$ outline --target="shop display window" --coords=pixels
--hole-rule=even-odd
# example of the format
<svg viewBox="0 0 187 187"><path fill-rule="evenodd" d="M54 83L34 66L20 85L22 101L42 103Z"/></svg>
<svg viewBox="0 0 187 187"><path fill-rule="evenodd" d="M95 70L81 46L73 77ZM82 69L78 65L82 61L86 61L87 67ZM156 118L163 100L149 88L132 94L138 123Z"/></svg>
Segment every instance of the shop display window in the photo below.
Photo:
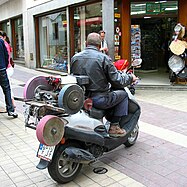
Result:
<svg viewBox="0 0 187 187"><path fill-rule="evenodd" d="M130 59L140 59L141 57L141 32L140 25L131 25L131 56L132 58Z"/></svg>
<svg viewBox="0 0 187 187"><path fill-rule="evenodd" d="M67 61L68 57L67 50L67 25L66 10L62 10L61 12L56 13L47 15L39 18L39 29L40 37L39 35L40 41L40 49L41 67L51 69L67 72Z"/></svg>
<svg viewBox="0 0 187 187"><path fill-rule="evenodd" d="M12 35L11 31L10 22L11 21L7 20L1 23L0 24L0 30L4 31L5 33L6 31L7 37L8 35L10 42L11 40L11 46L12 44Z"/></svg>
<svg viewBox="0 0 187 187"><path fill-rule="evenodd" d="M102 3L100 2L98 3L96 3L78 7L77 6L74 10L74 35L75 39L74 41L75 53L77 53L81 51L85 48L86 42L86 38L89 33L94 32L99 32L102 28Z"/></svg>
<svg viewBox="0 0 187 187"><path fill-rule="evenodd" d="M14 20L14 25L15 35L13 36L14 38L14 42L15 42L14 46L15 46L14 50L16 50L14 54L15 54L15 58L20 59L24 59L25 52L24 49L24 42L23 27L23 22L22 17L20 17Z"/></svg>
<svg viewBox="0 0 187 187"><path fill-rule="evenodd" d="M7 33L7 34L9 37L8 33L9 35L8 30L8 28L10 24L9 25L9 21L6 21L0 24L0 29Z"/></svg>

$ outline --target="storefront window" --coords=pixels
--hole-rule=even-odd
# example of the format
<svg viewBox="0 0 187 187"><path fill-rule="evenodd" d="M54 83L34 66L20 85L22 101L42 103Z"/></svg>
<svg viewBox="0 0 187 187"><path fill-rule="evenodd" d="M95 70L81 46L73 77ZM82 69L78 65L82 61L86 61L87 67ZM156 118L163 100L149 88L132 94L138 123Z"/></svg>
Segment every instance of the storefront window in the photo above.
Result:
<svg viewBox="0 0 187 187"><path fill-rule="evenodd" d="M57 70L67 72L67 57L68 59L67 50L67 27L66 10L63 10L63 11L56 13L44 16L39 19L40 46L41 63L41 67Z"/></svg>
<svg viewBox="0 0 187 187"><path fill-rule="evenodd" d="M75 53L82 51L85 47L85 43L87 35L92 32L99 32L102 28L102 6L101 2L97 3L96 3L88 5L75 8L74 15L74 27L75 45Z"/></svg>
<svg viewBox="0 0 187 187"><path fill-rule="evenodd" d="M7 21L2 23L1 24L1 28L0 26L1 30L2 30L7 33L8 36L7 30L8 31L9 22Z"/></svg>
<svg viewBox="0 0 187 187"><path fill-rule="evenodd" d="M15 44L15 48L16 52L14 54L16 55L15 58L22 59L24 58L24 42L23 27L23 22L22 18L18 18L14 20L15 32L14 41L16 42Z"/></svg>
<svg viewBox="0 0 187 187"><path fill-rule="evenodd" d="M10 23L8 19L7 21L5 21L2 23L0 23L0 30L4 31L4 33L5 31L10 40L11 42L11 38L12 36L11 37ZM11 45L12 45L12 44L11 43Z"/></svg>

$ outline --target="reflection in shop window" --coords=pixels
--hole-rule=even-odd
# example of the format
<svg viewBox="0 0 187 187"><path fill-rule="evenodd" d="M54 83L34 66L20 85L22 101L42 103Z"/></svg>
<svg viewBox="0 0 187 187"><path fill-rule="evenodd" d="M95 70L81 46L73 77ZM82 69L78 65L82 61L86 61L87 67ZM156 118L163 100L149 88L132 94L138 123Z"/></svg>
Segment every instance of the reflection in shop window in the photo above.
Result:
<svg viewBox="0 0 187 187"><path fill-rule="evenodd" d="M85 44L87 35L92 32L99 32L102 28L102 3L100 2L98 3L96 3L88 5L75 8L74 13L74 25L75 47L75 53L77 53L81 51L85 48Z"/></svg>
<svg viewBox="0 0 187 187"><path fill-rule="evenodd" d="M58 23L53 23L53 38L54 40L58 39Z"/></svg>
<svg viewBox="0 0 187 187"><path fill-rule="evenodd" d="M11 31L10 24L9 20L7 20L2 23L0 23L0 27L2 31L6 32L7 36L8 36L10 41L11 41L11 46L12 44L12 35Z"/></svg>
<svg viewBox="0 0 187 187"><path fill-rule="evenodd" d="M15 32L16 48L16 58L18 58L23 59L24 57L24 43L23 28L23 22L22 18L19 18L15 20Z"/></svg>
<svg viewBox="0 0 187 187"><path fill-rule="evenodd" d="M39 21L41 22L39 24L40 26L39 30L40 34L40 47L41 63L41 67L46 68L62 71L67 72L67 43L67 25L66 12L65 10L58 13L56 13L48 15L41 17Z"/></svg>
<svg viewBox="0 0 187 187"><path fill-rule="evenodd" d="M7 21L2 23L1 24L1 30L2 30L7 33L8 36L10 37L10 36L8 32L8 26L11 24Z"/></svg>

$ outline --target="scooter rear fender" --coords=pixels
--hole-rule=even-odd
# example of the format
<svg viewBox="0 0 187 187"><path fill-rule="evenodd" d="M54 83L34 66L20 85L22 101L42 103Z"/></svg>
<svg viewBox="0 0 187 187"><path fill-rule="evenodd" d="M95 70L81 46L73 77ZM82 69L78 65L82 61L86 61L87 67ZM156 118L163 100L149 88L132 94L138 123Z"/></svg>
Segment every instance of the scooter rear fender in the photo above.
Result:
<svg viewBox="0 0 187 187"><path fill-rule="evenodd" d="M104 138L101 134L94 132L96 131L87 131L80 129L73 128L68 126L66 126L65 129L65 138L68 139L78 140L82 142L86 142L96 144L102 146L104 146L105 140L104 142Z"/></svg>

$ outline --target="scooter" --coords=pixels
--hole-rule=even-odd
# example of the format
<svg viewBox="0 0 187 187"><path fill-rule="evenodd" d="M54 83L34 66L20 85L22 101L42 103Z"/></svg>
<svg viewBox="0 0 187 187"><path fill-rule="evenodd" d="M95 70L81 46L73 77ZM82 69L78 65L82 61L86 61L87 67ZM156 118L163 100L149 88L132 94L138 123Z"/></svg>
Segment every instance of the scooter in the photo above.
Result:
<svg viewBox="0 0 187 187"><path fill-rule="evenodd" d="M38 169L43 169L47 168L50 175L55 181L62 184L74 180L80 171L83 164L90 164L96 161L103 156L107 152L113 150L123 144L127 147L134 145L138 137L139 131L138 121L141 113L140 107L130 92L128 90L129 98L129 107L128 116L122 118L120 122L120 126L125 129L127 133L124 137L114 138L109 136L107 126L108 126L108 122L106 118L108 111L97 109L92 106L92 100L89 98L85 98L85 85L89 83L89 78L86 76L78 76L64 75L62 76L37 76L30 79L26 84L24 88L24 93L25 109L24 113L25 121L25 126L36 130L36 135L40 144L37 152L37 156L40 160L37 166Z"/></svg>
<svg viewBox="0 0 187 187"><path fill-rule="evenodd" d="M185 34L185 27L179 23L175 26L174 31L173 40L170 45L169 47L172 53L172 55L169 59L168 64L171 71L170 72L169 76L170 82L175 83L177 78L182 79L186 81L187 77L187 65L185 62L187 55L187 42L183 40L183 38Z"/></svg>

